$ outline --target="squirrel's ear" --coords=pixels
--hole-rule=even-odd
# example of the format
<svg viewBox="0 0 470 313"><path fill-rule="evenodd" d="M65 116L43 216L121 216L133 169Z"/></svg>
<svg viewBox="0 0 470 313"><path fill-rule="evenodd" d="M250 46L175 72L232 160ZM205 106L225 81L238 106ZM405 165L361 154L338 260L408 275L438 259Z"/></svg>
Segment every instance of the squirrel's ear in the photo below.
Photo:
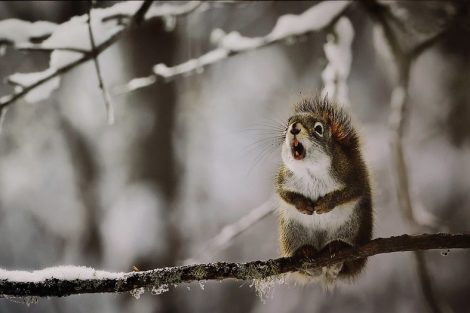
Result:
<svg viewBox="0 0 470 313"><path fill-rule="evenodd" d="M331 133L337 142L341 142L345 141L348 136L348 134L341 125L338 124L333 121L330 125Z"/></svg>

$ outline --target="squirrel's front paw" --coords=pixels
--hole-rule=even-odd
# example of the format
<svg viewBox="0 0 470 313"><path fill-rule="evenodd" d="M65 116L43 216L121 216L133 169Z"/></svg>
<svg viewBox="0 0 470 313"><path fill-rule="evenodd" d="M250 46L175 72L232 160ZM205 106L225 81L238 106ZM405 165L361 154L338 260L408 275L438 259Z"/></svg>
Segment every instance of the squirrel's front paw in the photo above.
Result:
<svg viewBox="0 0 470 313"><path fill-rule="evenodd" d="M320 198L315 205L314 209L315 213L320 214L326 213L330 212L333 208L328 202L323 200L325 198Z"/></svg>
<svg viewBox="0 0 470 313"><path fill-rule="evenodd" d="M314 205L311 201L305 200L301 200L303 201L298 201L295 205L296 209L303 214L312 215L315 209L314 210Z"/></svg>

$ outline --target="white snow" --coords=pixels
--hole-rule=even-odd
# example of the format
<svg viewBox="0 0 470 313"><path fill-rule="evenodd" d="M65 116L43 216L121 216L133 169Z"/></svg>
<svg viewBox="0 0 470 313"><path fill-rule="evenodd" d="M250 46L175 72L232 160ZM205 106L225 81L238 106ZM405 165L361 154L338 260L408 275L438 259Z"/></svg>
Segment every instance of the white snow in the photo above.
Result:
<svg viewBox="0 0 470 313"><path fill-rule="evenodd" d="M60 69L76 61L81 58L82 54L77 52L62 51L56 50L51 53L50 60L50 67L43 71L30 73L16 73L9 76L8 80L13 83L17 84L23 88L27 88L48 77L55 74ZM48 98L52 92L59 87L61 78L57 76L35 88L26 94L25 100L30 103L34 103Z"/></svg>
<svg viewBox="0 0 470 313"><path fill-rule="evenodd" d="M348 1L334 1L330 2L326 1L313 6L302 13L298 15L288 14L279 17L274 27L270 33L263 37L246 37L241 35L235 31L225 34L221 29L216 29L212 32L211 37L212 41L216 43L220 48L224 48L235 52L253 49L257 48L268 43L288 38L289 37L303 34L312 31L319 30L327 26L331 21L335 17L347 7L352 2Z"/></svg>
<svg viewBox="0 0 470 313"><path fill-rule="evenodd" d="M48 38L37 46L50 49L65 48L72 48L87 51L91 51L91 43L88 28L88 14L72 17L70 20L58 25L46 22L41 22L31 23L12 19L0 22L0 39L6 38L8 40L27 46L28 40L31 36L37 36L52 33ZM91 13L92 17L92 25L94 39L97 46L104 42L122 30L126 26L115 23L117 22L112 20L102 22L103 19L118 15L132 16L138 9L143 1L130 1L116 4L108 8L93 9ZM50 57L49 68L40 72L26 73L15 73L9 77L9 81L24 87L32 86L41 80L52 75L58 70L73 63L83 57L83 53L59 50L54 50ZM32 103L48 98L53 90L57 89L60 84L60 77L58 76L35 88L24 97L26 101ZM110 104L107 108L108 123L113 121L113 113Z"/></svg>
<svg viewBox="0 0 470 313"><path fill-rule="evenodd" d="M129 292L134 298L138 300L139 298L140 300L141 295L144 294L145 290L145 288L143 287L138 288L134 289Z"/></svg>
<svg viewBox="0 0 470 313"><path fill-rule="evenodd" d="M51 22L45 21L30 22L17 19L7 19L0 22L0 41L7 41L11 42L15 45L19 45L23 44L28 43L31 38L36 38L45 36L53 32L57 28L57 24Z"/></svg>
<svg viewBox="0 0 470 313"><path fill-rule="evenodd" d="M229 53L229 51L223 48L218 48L207 53L198 58L192 59L185 62L176 66L169 67L164 64L158 64L154 66L153 70L156 75L166 78L170 78L177 75L189 73L197 71L207 65L218 61L227 57Z"/></svg>
<svg viewBox="0 0 470 313"><path fill-rule="evenodd" d="M88 16L86 15L72 17L70 20L61 24L52 34L49 38L42 42L41 47L52 49L61 48L72 48L90 51L91 49L91 43L87 24ZM96 45L99 45L124 28L124 25L119 25L114 22L101 22L100 14L98 14L97 9L92 11L92 22L91 24Z"/></svg>
<svg viewBox="0 0 470 313"><path fill-rule="evenodd" d="M265 41L265 37L258 37L252 38L243 36L238 32L234 31L227 34L221 29L214 29L211 34L211 41L219 46L219 48L223 48L228 50L237 52L256 48L262 46Z"/></svg>
<svg viewBox="0 0 470 313"><path fill-rule="evenodd" d="M271 33L266 36L269 41L273 41L295 35L303 34L303 33L314 30L319 30L327 26L331 21L335 17L349 5L352 1L324 1L308 9L299 15L287 14L280 17L277 22Z"/></svg>
<svg viewBox="0 0 470 313"><path fill-rule="evenodd" d="M328 64L322 73L322 77L324 86L322 93L323 97L327 95L347 107L349 104L347 80L350 71L352 60L352 52L351 47L354 36L354 30L352 25L348 18L342 17L335 25L334 30L334 34L328 34L327 41L324 46L324 50L328 63Z"/></svg>
<svg viewBox="0 0 470 313"><path fill-rule="evenodd" d="M160 5L150 7L145 16L145 19L148 19L158 17L164 17L180 15L184 14L193 10L197 8L201 3L201 1L189 1L181 5L177 5L165 3Z"/></svg>
<svg viewBox="0 0 470 313"><path fill-rule="evenodd" d="M45 280L53 278L63 280L90 280L115 279L122 278L125 273L121 272L108 272L94 269L90 267L80 266L70 266L64 266L52 267L40 270L32 271L11 271L3 269L0 269L0 280L7 280L11 282L34 282L32 283L44 282Z"/></svg>
<svg viewBox="0 0 470 313"><path fill-rule="evenodd" d="M285 39L311 31L319 30L325 27L352 2L350 1L332 1L330 2L323 2L311 7L301 14L297 15L287 14L280 17L272 31L265 36L259 37L246 37L235 31L227 33L220 29L214 29L211 34L211 42L217 46L217 48L198 57L174 66L168 66L164 64L158 64L154 66L153 71L155 75L168 79L178 75L186 75L202 69L206 66L217 62L229 56L231 52L239 52L251 50L258 48L273 42ZM156 81L148 78L148 77L132 79L130 85L119 88L122 91L132 91L149 85ZM176 13L173 11L167 16L171 16ZM156 10L162 6L152 9ZM160 11L158 14L164 14ZM151 13L155 16L156 13Z"/></svg>
<svg viewBox="0 0 470 313"><path fill-rule="evenodd" d="M9 81L19 85L24 88L31 86L43 79L49 76L54 74L56 71L56 69L51 67L41 72L25 73L15 73L9 77ZM60 77L55 77L44 83L39 87L32 90L26 94L25 99L28 102L32 103L40 101L49 97L50 93L54 90L59 87L60 81Z"/></svg>
<svg viewBox="0 0 470 313"><path fill-rule="evenodd" d="M163 284L159 286L153 286L151 290L151 294L154 295L161 295L161 294L166 292L169 291L169 285L167 284Z"/></svg>

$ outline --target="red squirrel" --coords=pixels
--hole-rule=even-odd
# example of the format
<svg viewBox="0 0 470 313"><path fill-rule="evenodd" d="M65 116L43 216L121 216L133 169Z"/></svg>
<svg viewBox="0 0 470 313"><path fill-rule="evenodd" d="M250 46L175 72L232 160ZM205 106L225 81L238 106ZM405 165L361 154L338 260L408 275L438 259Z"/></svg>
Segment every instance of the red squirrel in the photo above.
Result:
<svg viewBox="0 0 470 313"><path fill-rule="evenodd" d="M371 191L367 167L363 159L358 135L352 125L349 114L342 108L326 99L309 98L301 101L294 106L294 113L288 120L284 141L282 145L282 164L279 169L276 182L277 192L280 197L280 207L279 230L280 246L283 256L292 256L298 254L312 257L326 249L332 253L340 248L361 245L372 238L373 222ZM352 279L365 267L366 258L345 262L318 269L299 272L296 276L303 281L319 280L325 286L334 284L337 279Z"/></svg>

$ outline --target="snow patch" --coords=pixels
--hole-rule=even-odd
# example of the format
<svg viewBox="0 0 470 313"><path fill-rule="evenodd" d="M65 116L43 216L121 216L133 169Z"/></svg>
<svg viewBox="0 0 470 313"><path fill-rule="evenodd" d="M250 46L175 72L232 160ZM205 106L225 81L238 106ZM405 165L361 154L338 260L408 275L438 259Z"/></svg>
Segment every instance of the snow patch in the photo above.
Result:
<svg viewBox="0 0 470 313"><path fill-rule="evenodd" d="M190 74L195 71L202 71L203 67L209 64L214 63L218 61L227 57L230 52L223 48L218 48L207 53L198 58L189 60L179 65L173 67L169 67L164 64L158 64L154 66L153 70L156 75L168 79L174 76L181 74Z"/></svg>
<svg viewBox="0 0 470 313"><path fill-rule="evenodd" d="M9 77L9 81L19 85L23 88L35 85L37 83L55 73L57 71L53 68L49 68L41 72L27 73L15 73ZM60 77L55 77L43 83L39 88L35 88L25 95L25 100L30 103L37 102L48 98L53 91L59 87L60 83Z"/></svg>
<svg viewBox="0 0 470 313"><path fill-rule="evenodd" d="M322 78L324 86L322 92L322 96L328 96L345 106L349 106L347 79L349 75L352 61L352 54L351 47L354 36L354 30L351 22L346 17L342 17L334 26L334 33L327 36L327 41L324 46L325 55L328 61L328 64L322 73Z"/></svg>
<svg viewBox="0 0 470 313"><path fill-rule="evenodd" d="M29 307L31 304L35 304L38 303L39 298L38 297L30 296L21 297L9 296L2 296L5 298L14 303L23 304L24 304Z"/></svg>
<svg viewBox="0 0 470 313"><path fill-rule="evenodd" d="M145 288L143 287L138 288L134 289L129 292L135 299L140 299L141 295L144 294L145 290Z"/></svg>
<svg viewBox="0 0 470 313"><path fill-rule="evenodd" d="M327 26L331 21L335 17L347 7L352 2L348 1L325 1L313 6L302 13L298 15L291 14L287 14L280 17L277 22L271 33L266 36L269 41L275 41L287 37L302 34L314 30L319 30Z"/></svg>
<svg viewBox="0 0 470 313"><path fill-rule="evenodd" d="M162 5L151 6L145 15L145 19L149 19L157 17L173 17L177 15L181 15L190 12L194 10L201 5L201 1L189 1L181 5L177 5L165 3L161 4Z"/></svg>
<svg viewBox="0 0 470 313"><path fill-rule="evenodd" d="M57 24L51 22L45 21L30 22L17 19L7 19L0 22L0 42L4 41L13 43L16 46L25 44L29 43L31 38L39 38L44 37L50 34L57 28Z"/></svg>
<svg viewBox="0 0 470 313"><path fill-rule="evenodd" d="M169 291L169 285L167 284L163 284L157 287L157 286L152 287L151 294L154 295L161 295L161 294L166 292Z"/></svg>
<svg viewBox="0 0 470 313"><path fill-rule="evenodd" d="M20 271L16 270L12 271L0 269L0 281L5 280L11 282L27 282L36 283L43 282L49 279L70 280L95 280L114 279L123 278L125 273L121 272L108 272L94 269L94 268L82 266L62 266L54 267L33 271Z"/></svg>

